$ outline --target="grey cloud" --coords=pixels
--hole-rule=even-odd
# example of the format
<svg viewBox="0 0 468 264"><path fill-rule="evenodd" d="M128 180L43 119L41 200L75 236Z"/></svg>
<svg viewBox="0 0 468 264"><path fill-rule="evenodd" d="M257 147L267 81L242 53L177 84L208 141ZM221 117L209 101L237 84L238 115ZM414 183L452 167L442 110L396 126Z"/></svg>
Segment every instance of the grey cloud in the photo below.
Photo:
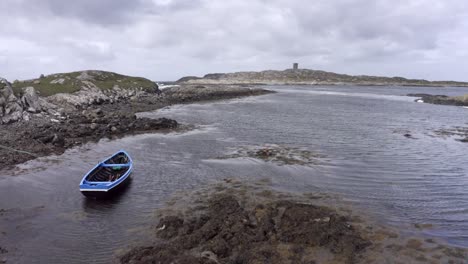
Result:
<svg viewBox="0 0 468 264"><path fill-rule="evenodd" d="M467 33L468 7L463 0L338 0L320 1L298 0L248 0L243 1L173 0L88 0L74 1L52 0L35 1L31 0L2 0L0 6L1 10L7 10L0 25L0 71L8 64L4 72L13 78L20 78L29 74L34 77L45 69L49 72L99 67L124 73L142 75L155 79L176 79L180 76L211 72L289 67L291 61L298 61L305 67L339 71L363 71L348 73L398 75L417 78L440 77L462 80L468 80L459 70L468 56L467 52L461 52L468 43ZM445 73L435 69L435 65L443 65ZM21 43L21 45L2 45L2 43Z"/></svg>
<svg viewBox="0 0 468 264"><path fill-rule="evenodd" d="M43 8L51 11L53 15L64 17L72 17L87 22L102 24L118 24L127 22L129 18L135 15L135 13L142 12L144 9L144 1L138 0L134 0L130 1L126 0L86 0L74 1L52 0L43 1Z"/></svg>

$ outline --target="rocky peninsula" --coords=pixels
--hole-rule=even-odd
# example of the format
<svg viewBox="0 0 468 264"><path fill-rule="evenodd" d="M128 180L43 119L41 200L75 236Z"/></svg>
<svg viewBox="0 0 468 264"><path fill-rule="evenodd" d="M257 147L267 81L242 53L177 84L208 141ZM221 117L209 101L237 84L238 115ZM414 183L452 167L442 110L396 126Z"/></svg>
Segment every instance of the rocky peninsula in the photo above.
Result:
<svg viewBox="0 0 468 264"><path fill-rule="evenodd" d="M468 87L468 83L464 82L446 81L431 81L420 79L408 79L401 77L387 77L360 75L356 76L323 71L319 70L303 69L288 69L282 71L274 70L270 70L258 72L213 73L201 77L191 76L184 77L178 80L177 83L194 84L241 84L278 85L351 85L374 86L440 86L457 86Z"/></svg>
<svg viewBox="0 0 468 264"><path fill-rule="evenodd" d="M210 84L223 85L339 85L362 86L405 86L428 87L468 87L468 82L444 81L430 81L422 79L409 79L401 77L387 77L377 76L340 74L318 70L304 69L299 69L287 69L282 71L274 70L269 70L257 72L212 73L204 75L203 77L187 76L180 79L175 83L181 84L204 85ZM420 94L409 94L407 96L418 97L417 101L434 104L461 106L468 106L468 95L455 96Z"/></svg>
<svg viewBox="0 0 468 264"><path fill-rule="evenodd" d="M266 90L246 87L211 85L207 86L193 85L185 85L160 90L156 83L144 78L127 76L110 72L100 71L83 71L81 72L54 74L27 81L16 81L12 84L5 79L0 79L0 166L3 168L43 156L62 153L67 149L87 142L133 134L180 129L180 125L177 121L164 118L157 119L141 118L136 117L136 112L152 111L169 105L231 98L265 94L271 92Z"/></svg>
<svg viewBox="0 0 468 264"><path fill-rule="evenodd" d="M417 102L421 102L440 105L464 106L468 106L468 95L456 96L437 95L425 94L421 94L417 93L419 94L408 94L407 96L415 97L419 98L414 100Z"/></svg>

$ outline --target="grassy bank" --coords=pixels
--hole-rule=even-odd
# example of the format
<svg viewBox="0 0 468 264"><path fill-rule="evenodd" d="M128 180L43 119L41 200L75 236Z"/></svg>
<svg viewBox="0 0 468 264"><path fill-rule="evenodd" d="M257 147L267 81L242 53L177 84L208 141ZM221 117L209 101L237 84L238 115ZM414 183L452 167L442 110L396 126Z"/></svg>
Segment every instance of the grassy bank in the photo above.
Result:
<svg viewBox="0 0 468 264"><path fill-rule="evenodd" d="M94 86L103 90L112 89L115 85L122 89L131 89L140 88L144 90L151 90L155 89L156 85L153 81L140 77L136 77L128 76L111 72L101 71L80 71L78 72L62 73L52 74L35 79L20 81L16 81L12 84L14 92L18 95L22 93L22 88L32 86L43 96L48 96L60 93L71 93L79 91L83 87L90 87Z"/></svg>

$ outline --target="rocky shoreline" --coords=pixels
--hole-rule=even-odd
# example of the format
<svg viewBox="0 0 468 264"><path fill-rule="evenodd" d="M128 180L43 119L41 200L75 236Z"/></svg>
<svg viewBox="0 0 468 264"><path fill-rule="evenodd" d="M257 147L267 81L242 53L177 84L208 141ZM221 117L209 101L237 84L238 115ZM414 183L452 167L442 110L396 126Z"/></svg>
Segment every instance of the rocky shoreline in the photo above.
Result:
<svg viewBox="0 0 468 264"><path fill-rule="evenodd" d="M180 194L169 201L167 207L157 212L159 220L152 228L153 242L135 247L120 256L117 262L134 264L145 263L178 263L182 264L201 263L209 264L232 263L269 263L273 264L294 263L386 263L389 259L394 263L462 263L468 255L465 249L446 247L431 239L405 237L390 228L376 224L341 202L319 193L299 194L285 193L272 189L266 181L249 184L226 178L223 182L209 186L190 194Z"/></svg>
<svg viewBox="0 0 468 264"><path fill-rule="evenodd" d="M413 97L417 97L419 98L414 100L417 102L421 102L440 105L464 106L468 106L468 96L451 96L441 95L421 94L408 94L407 96Z"/></svg>
<svg viewBox="0 0 468 264"><path fill-rule="evenodd" d="M163 118L158 119L142 118L137 118L135 113L156 110L170 105L197 102L225 99L266 94L272 92L264 89L230 86L187 86L174 87L152 93L143 92L136 96L131 92L132 96L121 98L117 101L96 100L76 105L67 105L55 113L41 112L26 120L20 118L7 124L0 125L0 165L3 169L43 156L63 153L66 149L89 142L95 142L103 138L114 138L132 134L172 131L183 128L174 120ZM38 96L39 100L46 100Z"/></svg>

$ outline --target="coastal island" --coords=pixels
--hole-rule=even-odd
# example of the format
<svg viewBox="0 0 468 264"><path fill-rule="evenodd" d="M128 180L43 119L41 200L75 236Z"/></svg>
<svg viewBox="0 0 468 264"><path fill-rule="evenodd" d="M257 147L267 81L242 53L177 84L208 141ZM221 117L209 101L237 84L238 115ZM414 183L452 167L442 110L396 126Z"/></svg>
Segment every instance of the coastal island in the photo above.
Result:
<svg viewBox="0 0 468 264"><path fill-rule="evenodd" d="M205 85L209 84L224 85L323 85L364 86L403 86L426 87L468 87L468 82L446 81L430 81L422 79L409 79L401 77L390 77L359 75L350 75L311 69L299 69L296 62L291 69L287 69L282 71L274 70L269 70L257 72L212 73L202 76L204 77L188 76L179 79L176 83L181 84L192 84ZM421 102L434 104L462 106L468 106L468 95L453 96L421 94L408 94L408 96L417 97Z"/></svg>
<svg viewBox="0 0 468 264"><path fill-rule="evenodd" d="M281 71L277 70L270 70L255 72L213 73L207 74L202 77L190 76L183 77L176 82L180 84L231 84L241 84L276 85L343 85L366 86L409 86L432 87L468 87L468 82L444 81L430 81L422 79L408 79L401 77L381 77L383 76L353 75L341 74L319 70L305 69L300 69L296 63L293 68Z"/></svg>

